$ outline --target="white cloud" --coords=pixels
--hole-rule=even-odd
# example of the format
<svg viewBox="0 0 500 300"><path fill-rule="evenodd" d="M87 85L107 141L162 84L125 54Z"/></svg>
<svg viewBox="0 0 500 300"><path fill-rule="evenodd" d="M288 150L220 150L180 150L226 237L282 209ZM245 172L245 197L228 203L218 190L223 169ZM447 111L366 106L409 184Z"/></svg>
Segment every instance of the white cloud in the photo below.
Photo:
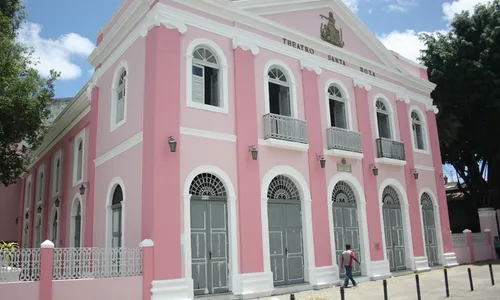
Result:
<svg viewBox="0 0 500 300"><path fill-rule="evenodd" d="M466 11L472 12L475 5L480 4L485 4L490 0L456 0L450 3L448 2L442 4L443 17L445 20L450 21L453 19L456 14L460 13L465 10Z"/></svg>
<svg viewBox="0 0 500 300"><path fill-rule="evenodd" d="M387 8L388 11L391 12L395 11L398 12L406 12L410 10L412 8L418 5L416 0L394 0ZM390 0L385 0L388 1Z"/></svg>
<svg viewBox="0 0 500 300"><path fill-rule="evenodd" d="M81 67L74 63L73 59L76 57L86 58L93 50L96 46L90 40L75 33L69 33L62 35L56 39L45 39L40 36L42 29L41 25L34 23L27 22L19 29L18 40L24 44L34 49L34 58L38 59L39 63L34 67L39 71L42 76L48 76L51 69L61 72L60 80L69 80L78 78L82 75L82 71Z"/></svg>
<svg viewBox="0 0 500 300"><path fill-rule="evenodd" d="M353 12L357 12L358 10L358 4L359 0L342 0Z"/></svg>

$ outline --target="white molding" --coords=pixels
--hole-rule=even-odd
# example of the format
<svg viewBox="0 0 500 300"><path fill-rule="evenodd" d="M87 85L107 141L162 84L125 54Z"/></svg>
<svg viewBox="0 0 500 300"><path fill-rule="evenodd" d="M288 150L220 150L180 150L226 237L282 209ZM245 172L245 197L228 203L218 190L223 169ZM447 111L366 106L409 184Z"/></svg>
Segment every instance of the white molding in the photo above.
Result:
<svg viewBox="0 0 500 300"><path fill-rule="evenodd" d="M397 134L395 125L395 121L397 116L397 112L393 107L389 99L385 94L381 93L377 93L373 98L373 104L372 102L373 108L374 120L375 124L372 123L372 126L375 127L376 138L380 138L380 135L378 127L378 121L376 103L379 99L380 100L384 103L387 108L387 110L389 121L391 140L397 141Z"/></svg>
<svg viewBox="0 0 500 300"><path fill-rule="evenodd" d="M60 149L56 151L52 160L51 183L50 185L52 198L60 195L61 194L62 184L63 163L62 158L62 149ZM59 173L58 175L56 171L57 169L57 162L59 159ZM56 189L56 181L57 183L58 181L59 185L58 191L54 190Z"/></svg>
<svg viewBox="0 0 500 300"><path fill-rule="evenodd" d="M305 144L294 142L286 141L270 138L268 139L260 139L258 140L258 144L263 146L267 146L285 149L292 150L307 152L309 149L309 144Z"/></svg>
<svg viewBox="0 0 500 300"><path fill-rule="evenodd" d="M251 51L254 56L259 54L260 53L260 49L256 44L249 40L247 40L243 37L233 37L232 41L233 43L233 49L240 48L245 51Z"/></svg>
<svg viewBox="0 0 500 300"><path fill-rule="evenodd" d="M273 281L273 272L261 272L259 273L249 273L239 274L233 277L235 280L235 285L233 285L233 295L238 296L242 296L242 299L250 299L261 297L269 297L274 290Z"/></svg>
<svg viewBox="0 0 500 300"><path fill-rule="evenodd" d="M197 38L190 42L186 49L185 55L186 59L186 103L187 107L225 114L229 114L229 92L228 61L226 55L220 46L211 40L204 38ZM193 54L194 50L198 47L205 47L212 51L217 57L221 74L221 78L219 82L220 107L199 103L192 101L192 76Z"/></svg>
<svg viewBox="0 0 500 300"><path fill-rule="evenodd" d="M178 18L167 19L162 15L162 11L155 11L154 14L149 14L144 18L148 18L148 22L147 22L142 26L140 35L145 38L153 27L158 27L161 25L168 29L177 30L181 34L185 34L188 29L184 21Z"/></svg>
<svg viewBox="0 0 500 300"><path fill-rule="evenodd" d="M269 237L267 195L268 188L272 180L279 175L284 175L291 179L296 185L300 193L302 217L303 245L304 259L304 281L314 283L315 257L312 223L311 200L311 196L307 181L299 171L288 165L279 165L272 168L262 177L261 184L261 212L263 252L264 262L264 272L271 272Z"/></svg>
<svg viewBox="0 0 500 300"><path fill-rule="evenodd" d="M74 139L73 140L72 145L73 143L73 154L72 159L73 157L72 166L72 186L74 187L79 184L83 183L84 179L85 171L85 161L86 161L85 157L86 153L85 149L86 145L86 128L83 128L80 132L76 134ZM77 179L78 173L77 175L78 152L78 148L80 140L82 143L82 157L81 178Z"/></svg>
<svg viewBox="0 0 500 300"><path fill-rule="evenodd" d="M106 219L105 232L105 245L106 249L110 249L112 244L112 210L111 210L113 194L117 186L120 186L122 190L123 200L122 198L121 223L121 234L122 232L121 241L121 246L125 247L124 239L125 235L125 229L126 222L125 212L124 208L126 200L126 196L125 185L121 177L114 177L110 182L108 186L106 197L105 206Z"/></svg>
<svg viewBox="0 0 500 300"><path fill-rule="evenodd" d="M35 204L36 202L35 208L39 206L44 204L45 189L46 187L45 183L47 179L45 175L45 164L41 164L37 169L36 191L35 192Z"/></svg>
<svg viewBox="0 0 500 300"><path fill-rule="evenodd" d="M52 204L52 207L50 215L48 227L49 233L48 235L55 245L56 247L59 245L59 241L61 238L60 234L61 222L61 216L59 208L54 205L56 204ZM54 222L54 218L56 213L57 213L57 238L58 239L54 240L53 228L52 226ZM61 206L61 202L59 205Z"/></svg>
<svg viewBox="0 0 500 300"><path fill-rule="evenodd" d="M364 157L363 153L360 153L342 150L336 149L332 149L330 150L324 149L324 154L326 155L340 157L345 157L360 160Z"/></svg>
<svg viewBox="0 0 500 300"><path fill-rule="evenodd" d="M95 166L96 167L97 167L112 159L129 150L143 141L143 130L124 141L107 152L101 155L94 160Z"/></svg>
<svg viewBox="0 0 500 300"><path fill-rule="evenodd" d="M370 80L368 80L365 78L355 76L351 78L353 79L353 85L356 87L362 88L366 90L366 91L370 91L372 89L372 85L370 84Z"/></svg>
<svg viewBox="0 0 500 300"><path fill-rule="evenodd" d="M181 236L181 244L183 264L185 280L189 282L189 293L193 296L193 291L191 259L191 209L191 196L189 192L191 183L197 175L204 173L209 173L218 177L224 185L227 195L227 203L228 233L229 263L228 267L229 281L228 285L230 291L237 289L237 283L235 279L239 274L239 258L238 221L237 196L235 188L229 176L226 172L216 166L208 165L203 165L195 168L189 173L184 182L183 189L183 232Z"/></svg>
<svg viewBox="0 0 500 300"><path fill-rule="evenodd" d="M410 209L405 187L397 180L393 178L388 178L380 183L378 190L378 195L380 222L380 228L382 235L382 242L384 254L384 260L387 260L386 241L384 226L383 209L383 192L386 186L391 186L398 194L399 199L401 206L401 210L404 232L405 255L406 267L409 269L415 269L414 253L411 229L412 228L410 219L409 210Z"/></svg>
<svg viewBox="0 0 500 300"><path fill-rule="evenodd" d="M336 78L331 78L326 81L324 90L326 102L326 106L327 124L328 128L331 127L335 127L331 124L330 111L330 99L328 90L330 86L334 85L339 88L343 95L343 99L345 100L345 114L346 114L348 130L355 131L353 127L352 99L347 88L344 83L340 80Z"/></svg>
<svg viewBox="0 0 500 300"><path fill-rule="evenodd" d="M428 256L420 256L418 257L414 257L414 260L413 265L414 263L414 268L413 270L417 272L421 272L430 271L431 269L429 266ZM424 250L426 248L424 243Z"/></svg>
<svg viewBox="0 0 500 300"><path fill-rule="evenodd" d="M154 246L154 242L150 239L145 239L139 243L139 247L141 248L148 247L152 247Z"/></svg>
<svg viewBox="0 0 500 300"><path fill-rule="evenodd" d="M367 274L370 280L378 280L386 278L391 277L390 266L389 260L385 259L384 260L374 261L369 261L367 264ZM384 247L384 252L385 250L385 245ZM385 253L384 256L385 258Z"/></svg>
<svg viewBox="0 0 500 300"><path fill-rule="evenodd" d="M424 104L426 105L426 109L427 111L431 111L435 113L433 114L438 114L439 112L439 110L436 105L429 105L429 103Z"/></svg>
<svg viewBox="0 0 500 300"><path fill-rule="evenodd" d="M331 0L286 0L286 6L284 6L282 0L244 0L240 1L231 2L233 6L240 9L246 10L255 14L260 15L266 15L280 13L297 11L311 9L322 8L331 6Z"/></svg>
<svg viewBox="0 0 500 300"><path fill-rule="evenodd" d="M428 155L430 154L430 142L428 128L428 124L427 120L426 115L418 106L414 105L413 105L409 108L408 112L408 116L410 128L410 132L413 152L420 153ZM415 145L415 140L413 132L413 120L411 117L411 113L415 110L421 120L421 125L423 137L424 145L424 149L417 149Z"/></svg>
<svg viewBox="0 0 500 300"><path fill-rule="evenodd" d="M361 259L361 269L362 275L369 275L368 270L368 264L370 260L370 246L368 224L367 220L365 192L362 184L359 182L355 176L349 173L339 172L329 180L327 194L328 211L329 223L331 252L332 258L332 263L337 269L343 266L338 266L336 262L336 247L333 220L333 202L332 195L336 184L341 181L347 183L354 193L356 198L357 216L359 224L359 239L361 254L360 261ZM337 280L339 275L337 271Z"/></svg>
<svg viewBox="0 0 500 300"><path fill-rule="evenodd" d="M121 126L126 123L127 115L128 97L129 91L128 87L129 79L130 74L128 64L124 59L117 66L114 73L110 93L111 93L110 122L110 132L112 132ZM116 124L117 104L118 99L117 96L117 89L119 82L121 74L124 69L125 73L126 71L125 84L124 109L123 119Z"/></svg>
<svg viewBox="0 0 500 300"><path fill-rule="evenodd" d="M307 60L302 60L300 61L302 70L305 69L312 72L314 71L317 75L320 75L322 73L322 69L321 68L315 61Z"/></svg>
<svg viewBox="0 0 500 300"><path fill-rule="evenodd" d="M182 135L186 135L204 138L233 142L235 142L237 137L234 135L222 133L211 131L196 129L192 128L180 127L180 134Z"/></svg>
<svg viewBox="0 0 500 300"><path fill-rule="evenodd" d="M397 92L395 93L395 97L396 101L401 101L407 104L409 104L411 101L407 93L407 90L403 88L401 92Z"/></svg>
<svg viewBox="0 0 500 300"><path fill-rule="evenodd" d="M459 265L457 259L456 254L453 252L449 252L451 253L445 253L444 256L444 266L448 267L452 267L457 266Z"/></svg>
<svg viewBox="0 0 500 300"><path fill-rule="evenodd" d="M193 282L191 278L179 278L181 279L161 280L154 280L151 282L152 288L150 289L151 295L151 300L185 300L194 298L193 289Z"/></svg>
<svg viewBox="0 0 500 300"><path fill-rule="evenodd" d="M49 240L45 240L45 241L41 243L41 248L44 249L52 249L54 248L54 244L53 242Z"/></svg>
<svg viewBox="0 0 500 300"><path fill-rule="evenodd" d="M435 170L433 166L416 165L415 165L415 167L414 165L415 169L417 169L421 170L434 172Z"/></svg>
<svg viewBox="0 0 500 300"><path fill-rule="evenodd" d="M423 243L424 252L428 258L428 255L426 247L424 227L421 200L423 194L426 193L430 196L433 205L434 219L438 252L438 258L439 264L444 265L445 263L444 249L443 240L443 233L441 229L441 219L439 203L438 199L433 191L430 188L426 187L420 190L418 194L419 213Z"/></svg>
<svg viewBox="0 0 500 300"><path fill-rule="evenodd" d="M405 161L396 159L386 158L375 158L375 162L378 163L390 165L399 166L404 166L408 163Z"/></svg>
<svg viewBox="0 0 500 300"><path fill-rule="evenodd" d="M404 61L404 62L409 64L420 69L423 69L427 71L428 68L424 65L419 64L403 56L395 51L391 50L388 51L391 52L398 58Z"/></svg>
<svg viewBox="0 0 500 300"><path fill-rule="evenodd" d="M85 220L84 216L84 212L85 210L83 201L82 197L78 192L72 199L70 210L70 233L69 231L70 237L70 242L69 240L70 247L74 248L75 247L74 243L75 237L75 220L77 205L78 201L80 204L81 209L80 240L80 246L83 247L83 242L85 225L84 220Z"/></svg>
<svg viewBox="0 0 500 300"><path fill-rule="evenodd" d="M298 119L298 109L297 86L297 82L295 78L294 73L288 65L284 62L278 59L270 59L265 65L263 69L264 88L265 114L270 113L269 92L269 78L268 73L271 68L274 67L281 69L288 81L288 86L290 90L290 99L289 97L291 111L291 115L290 117Z"/></svg>

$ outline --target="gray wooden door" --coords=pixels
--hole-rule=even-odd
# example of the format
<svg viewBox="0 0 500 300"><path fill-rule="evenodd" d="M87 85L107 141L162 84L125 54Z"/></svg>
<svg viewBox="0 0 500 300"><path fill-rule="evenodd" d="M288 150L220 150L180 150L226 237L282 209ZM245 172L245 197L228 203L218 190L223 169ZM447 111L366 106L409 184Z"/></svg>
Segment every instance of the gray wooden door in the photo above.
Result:
<svg viewBox="0 0 500 300"><path fill-rule="evenodd" d="M281 200L270 200L268 204L269 229L270 259L274 282L274 286L300 283L304 282L304 263L302 235L301 203L297 201Z"/></svg>
<svg viewBox="0 0 500 300"><path fill-rule="evenodd" d="M398 271L407 269L406 268L404 233L401 207L398 195L392 187L388 186L383 190L383 217L386 246L387 259L389 260L391 271Z"/></svg>
<svg viewBox="0 0 500 300"><path fill-rule="evenodd" d="M303 244L302 217L300 195L298 190L294 182L286 176L278 175L271 182L268 188L268 209L269 241L271 270L273 273L273 281L275 286L302 283L304 282L304 261Z"/></svg>
<svg viewBox="0 0 500 300"><path fill-rule="evenodd" d="M341 255L345 248L346 244L350 244L352 252L353 251L358 259L359 259L361 252L359 240L359 226L356 203L356 199L354 193L351 188L346 182L340 181L335 186L332 195L332 205L335 246L335 253L337 264L339 267L339 273L340 277L345 277L345 270L341 262ZM360 267L357 263L353 263L353 276L357 276L361 275Z"/></svg>
<svg viewBox="0 0 500 300"><path fill-rule="evenodd" d="M438 257L438 252L436 232L435 222L434 211L433 205L429 195L426 193L424 193L421 198L422 212L423 223L424 229L424 234L426 250L429 266L435 266L439 264Z"/></svg>

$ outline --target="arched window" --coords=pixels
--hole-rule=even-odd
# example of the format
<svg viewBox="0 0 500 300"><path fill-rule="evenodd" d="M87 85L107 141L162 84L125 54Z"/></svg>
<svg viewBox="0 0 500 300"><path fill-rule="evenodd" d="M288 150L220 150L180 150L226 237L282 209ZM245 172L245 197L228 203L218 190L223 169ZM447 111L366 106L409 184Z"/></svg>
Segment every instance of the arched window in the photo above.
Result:
<svg viewBox="0 0 500 300"><path fill-rule="evenodd" d="M413 139L415 148L421 150L425 150L424 136L423 131L423 124L419 115L414 109L411 113L412 130L413 134Z"/></svg>
<svg viewBox="0 0 500 300"><path fill-rule="evenodd" d="M42 218L41 214L38 214L37 217L36 225L35 230L35 240L34 247L39 247L41 246L42 234Z"/></svg>
<svg viewBox="0 0 500 300"><path fill-rule="evenodd" d="M56 164L55 176L54 180L55 184L55 193L59 193L60 177L60 173L61 163L60 159L57 159Z"/></svg>
<svg viewBox="0 0 500 300"><path fill-rule="evenodd" d="M31 190L32 186L31 181L31 177L32 176L28 177L26 186L25 195L25 201L24 206L25 204L25 210L27 210L30 208L31 196Z"/></svg>
<svg viewBox="0 0 500 300"><path fill-rule="evenodd" d="M218 107L222 107L221 94L221 86L220 82L221 72L220 62L214 52L206 47L198 47L193 51L192 72L192 102Z"/></svg>
<svg viewBox="0 0 500 300"><path fill-rule="evenodd" d="M78 181L82 180L83 176L83 140L80 140L78 144L77 156L76 165L76 181Z"/></svg>
<svg viewBox="0 0 500 300"><path fill-rule="evenodd" d="M23 248L28 248L29 246L29 236L30 230L29 217L25 219L23 231Z"/></svg>
<svg viewBox="0 0 500 300"><path fill-rule="evenodd" d="M346 100L344 96L339 87L335 85L331 85L328 89L329 104L330 116L330 123L331 127L335 127L345 129L347 129L347 121L346 104Z"/></svg>
<svg viewBox="0 0 500 300"><path fill-rule="evenodd" d="M390 113L386 105L383 100L377 98L376 103L376 111L377 123L379 135L379 137L383 138L392 139Z"/></svg>
<svg viewBox="0 0 500 300"><path fill-rule="evenodd" d="M112 240L111 245L113 248L117 248L122 247L122 209L123 193L122 189L120 185L116 185L115 189L112 196L111 215L112 220L111 221L112 226L111 230L111 236Z"/></svg>
<svg viewBox="0 0 500 300"><path fill-rule="evenodd" d="M272 66L268 72L268 82L269 104L270 113L285 116L292 117L292 108L290 96L290 81L287 76L285 72L280 68L276 66Z"/></svg>
<svg viewBox="0 0 500 300"><path fill-rule="evenodd" d="M38 183L37 200L38 202L42 202L43 200L43 193L44 179L44 175L43 170L40 174Z"/></svg>
<svg viewBox="0 0 500 300"><path fill-rule="evenodd" d="M73 203L72 209L71 222L72 234L71 232L72 239L70 242L72 247L78 248L81 247L82 229L82 206L81 202L79 198L76 198Z"/></svg>
<svg viewBox="0 0 500 300"><path fill-rule="evenodd" d="M55 246L59 245L58 244L58 213L57 208L54 212L52 219L51 230L51 239Z"/></svg>
<svg viewBox="0 0 500 300"><path fill-rule="evenodd" d="M119 74L119 76L118 83L115 91L116 95L115 112L114 121L115 125L117 125L125 119L125 115L126 93L126 89L127 71L123 68Z"/></svg>

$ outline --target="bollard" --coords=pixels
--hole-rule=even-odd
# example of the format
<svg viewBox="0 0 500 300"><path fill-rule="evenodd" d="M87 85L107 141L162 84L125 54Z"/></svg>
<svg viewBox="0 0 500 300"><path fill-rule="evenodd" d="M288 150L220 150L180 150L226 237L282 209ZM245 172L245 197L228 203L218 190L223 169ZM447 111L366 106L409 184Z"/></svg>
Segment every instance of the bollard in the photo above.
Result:
<svg viewBox="0 0 500 300"><path fill-rule="evenodd" d="M450 297L449 292L448 277L447 270L448 269L444 268L444 273L445 289L446 297Z"/></svg>
<svg viewBox="0 0 500 300"><path fill-rule="evenodd" d="M344 287L340 287L340 298L341 300L345 300L345 294Z"/></svg>
<svg viewBox="0 0 500 300"><path fill-rule="evenodd" d="M293 294L290 295L290 300L295 300L295 295Z"/></svg>
<svg viewBox="0 0 500 300"><path fill-rule="evenodd" d="M489 263L489 267L491 282L492 286L496 285L495 284L493 272L492 265L493 264Z"/></svg>
<svg viewBox="0 0 500 300"><path fill-rule="evenodd" d="M419 279L419 275L417 274L415 274L416 287L417 291L417 300L421 300L420 286Z"/></svg>
<svg viewBox="0 0 500 300"><path fill-rule="evenodd" d="M473 291L474 291L473 283L472 279L471 270L472 269L468 268L468 274L470 285L470 290Z"/></svg>
<svg viewBox="0 0 500 300"><path fill-rule="evenodd" d="M384 278L383 282L383 286L384 300L388 300L387 289L387 282Z"/></svg>

